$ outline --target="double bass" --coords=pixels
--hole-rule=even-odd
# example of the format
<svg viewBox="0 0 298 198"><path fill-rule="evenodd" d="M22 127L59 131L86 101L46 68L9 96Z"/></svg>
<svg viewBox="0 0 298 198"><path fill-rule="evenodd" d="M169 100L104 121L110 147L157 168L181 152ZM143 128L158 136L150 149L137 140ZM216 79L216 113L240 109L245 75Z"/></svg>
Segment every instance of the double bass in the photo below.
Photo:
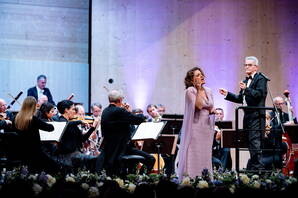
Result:
<svg viewBox="0 0 298 198"><path fill-rule="evenodd" d="M283 156L283 167L282 172L287 175L293 175L295 166L295 159L297 159L298 157L298 152L297 148L294 147L298 145L292 143L292 141L287 131L284 132L282 136L282 142L286 145L287 149L286 153ZM291 100L289 96L290 92L287 90L284 91L285 100L287 107L287 109L289 120L285 125L293 125L294 123L294 118L292 110Z"/></svg>

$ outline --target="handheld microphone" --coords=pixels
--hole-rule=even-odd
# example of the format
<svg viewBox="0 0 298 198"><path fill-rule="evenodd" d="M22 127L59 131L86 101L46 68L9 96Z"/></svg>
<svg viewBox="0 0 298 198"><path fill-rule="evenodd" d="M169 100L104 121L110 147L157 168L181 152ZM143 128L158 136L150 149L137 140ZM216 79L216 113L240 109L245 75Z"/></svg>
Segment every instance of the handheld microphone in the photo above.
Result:
<svg viewBox="0 0 298 198"><path fill-rule="evenodd" d="M269 79L264 73L260 72L258 73L263 76L267 81L270 81L270 77Z"/></svg>

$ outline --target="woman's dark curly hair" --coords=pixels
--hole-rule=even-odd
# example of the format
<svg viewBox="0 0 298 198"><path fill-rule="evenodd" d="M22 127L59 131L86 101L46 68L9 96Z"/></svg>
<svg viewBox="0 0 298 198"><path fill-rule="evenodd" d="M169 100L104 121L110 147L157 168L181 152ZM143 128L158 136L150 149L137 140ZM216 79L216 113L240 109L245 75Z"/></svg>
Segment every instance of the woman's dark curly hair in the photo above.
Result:
<svg viewBox="0 0 298 198"><path fill-rule="evenodd" d="M193 82L194 72L197 70L199 70L204 77L205 75L201 68L197 67L195 67L191 69L186 73L186 76L184 80L184 82L186 89L189 87L193 86Z"/></svg>
<svg viewBox="0 0 298 198"><path fill-rule="evenodd" d="M39 111L37 111L37 115L35 115L41 119L48 119L46 114L50 112L52 108L53 109L55 107L54 105L48 102L44 102L46 103L43 103L40 107Z"/></svg>

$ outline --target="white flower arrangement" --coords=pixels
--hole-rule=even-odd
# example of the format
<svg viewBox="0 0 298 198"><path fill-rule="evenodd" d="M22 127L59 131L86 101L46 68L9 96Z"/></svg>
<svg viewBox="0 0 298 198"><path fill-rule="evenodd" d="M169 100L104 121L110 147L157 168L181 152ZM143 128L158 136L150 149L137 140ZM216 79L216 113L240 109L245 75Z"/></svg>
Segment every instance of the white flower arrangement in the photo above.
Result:
<svg viewBox="0 0 298 198"><path fill-rule="evenodd" d="M203 180L199 181L199 183L197 185L197 187L201 189L208 188L209 186L208 182L204 180Z"/></svg>
<svg viewBox="0 0 298 198"><path fill-rule="evenodd" d="M42 172L38 174L31 174L23 168L17 168L10 171L3 169L0 175L0 191L5 185L21 179L26 182L31 182L32 189L35 195L39 195L41 192L49 190L59 181L74 183L79 184L80 188L84 190L88 195L90 197L98 197L105 182L111 180L117 182L120 188L121 188L132 194L134 193L136 188L141 184L148 184L154 187L162 180L168 180L175 183L179 187L185 186L189 185L198 190L210 188L212 190L218 187L224 187L232 194L243 188L259 189L271 191L284 191L289 185L297 183L297 179L290 176L284 175L280 172L274 172L261 175L246 174L242 173L239 174L234 171L220 172L214 170L212 177L205 170L205 174L199 177L192 178L186 175L180 183L178 178L174 175L169 178L162 174L138 175L127 175L125 179L118 177L112 177L108 176L104 173L100 174L92 173L88 171L80 171L76 174L58 175L52 175Z"/></svg>

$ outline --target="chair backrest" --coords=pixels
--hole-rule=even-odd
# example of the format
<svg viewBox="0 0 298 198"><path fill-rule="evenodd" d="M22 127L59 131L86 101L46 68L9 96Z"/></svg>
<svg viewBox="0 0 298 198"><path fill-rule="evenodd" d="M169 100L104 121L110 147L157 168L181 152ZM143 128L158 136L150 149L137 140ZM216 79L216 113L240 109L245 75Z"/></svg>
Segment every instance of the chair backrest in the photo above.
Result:
<svg viewBox="0 0 298 198"><path fill-rule="evenodd" d="M15 132L7 132L3 133L0 133L0 146L1 156L3 156L9 159L20 159L19 148L20 150L19 146L20 140L21 142L19 135Z"/></svg>

